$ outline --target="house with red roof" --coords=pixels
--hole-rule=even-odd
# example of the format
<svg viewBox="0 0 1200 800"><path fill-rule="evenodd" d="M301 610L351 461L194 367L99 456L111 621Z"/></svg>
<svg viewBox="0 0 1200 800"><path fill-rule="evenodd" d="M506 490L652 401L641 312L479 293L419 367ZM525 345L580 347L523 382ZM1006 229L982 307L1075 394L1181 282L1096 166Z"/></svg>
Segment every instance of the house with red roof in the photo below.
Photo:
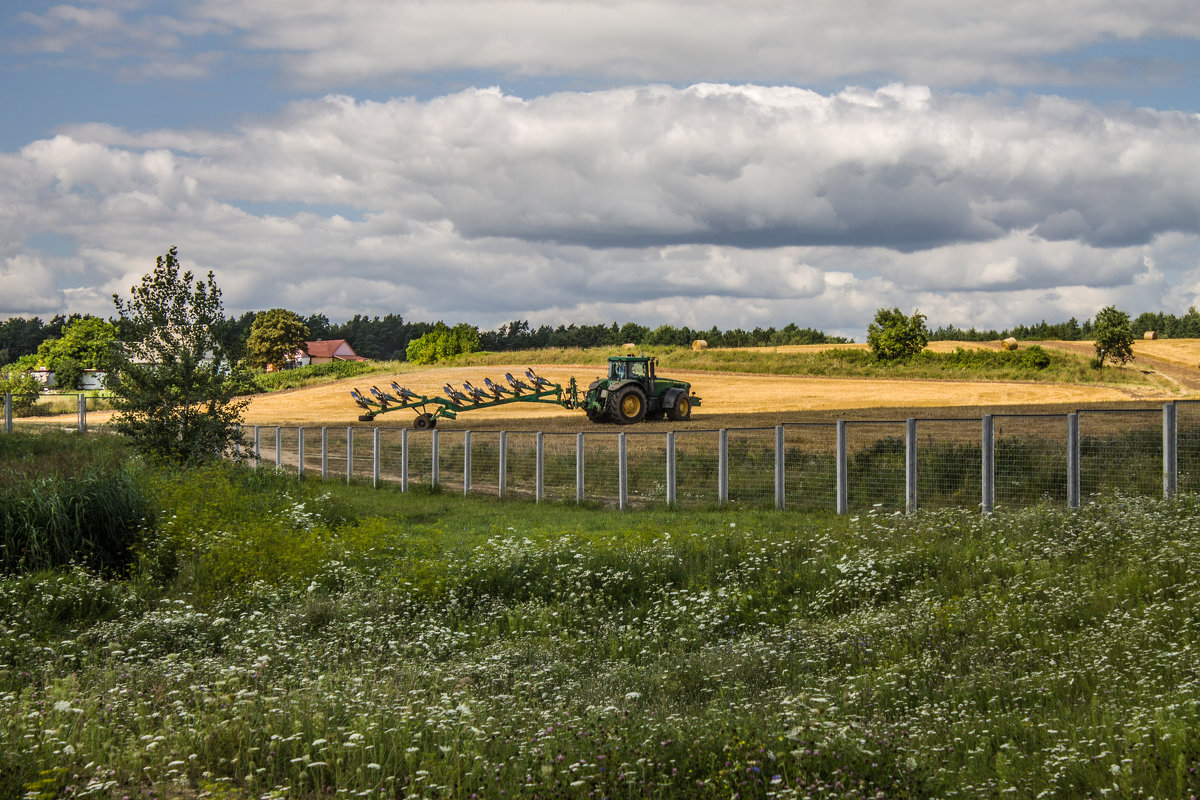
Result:
<svg viewBox="0 0 1200 800"><path fill-rule="evenodd" d="M297 366L328 363L335 361L363 361L368 360L356 354L345 339L334 340L312 341L306 342L304 349L296 352L295 362Z"/></svg>

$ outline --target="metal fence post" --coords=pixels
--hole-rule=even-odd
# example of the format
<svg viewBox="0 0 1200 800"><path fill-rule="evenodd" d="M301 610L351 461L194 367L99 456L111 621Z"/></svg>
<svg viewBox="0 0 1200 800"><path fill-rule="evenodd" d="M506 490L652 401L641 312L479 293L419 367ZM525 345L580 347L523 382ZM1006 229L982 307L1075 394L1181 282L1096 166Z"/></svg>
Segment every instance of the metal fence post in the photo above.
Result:
<svg viewBox="0 0 1200 800"><path fill-rule="evenodd" d="M721 504L728 502L728 430L723 428L719 430L718 476L718 502Z"/></svg>
<svg viewBox="0 0 1200 800"><path fill-rule="evenodd" d="M378 488L380 481L381 439L380 428L376 427L373 430L372 478L372 484L374 488Z"/></svg>
<svg viewBox="0 0 1200 800"><path fill-rule="evenodd" d="M577 433L576 440L576 500L577 504L582 504L585 499L585 433Z"/></svg>
<svg viewBox="0 0 1200 800"><path fill-rule="evenodd" d="M776 510L781 510L785 507L784 465L784 425L777 425L775 429L774 458L774 483L775 505Z"/></svg>
<svg viewBox="0 0 1200 800"><path fill-rule="evenodd" d="M502 431L499 435L498 495L504 498L506 491L507 437L507 431Z"/></svg>
<svg viewBox="0 0 1200 800"><path fill-rule="evenodd" d="M626 509L627 505L628 480L627 459L627 449L626 434L622 432L618 434L618 477L619 499L618 506L620 510Z"/></svg>
<svg viewBox="0 0 1200 800"><path fill-rule="evenodd" d="M906 421L905 459L905 503L906 513L914 513L917 509L917 420L909 417Z"/></svg>
<svg viewBox="0 0 1200 800"><path fill-rule="evenodd" d="M276 470L281 470L283 465L282 456L282 426L275 426L275 466Z"/></svg>
<svg viewBox="0 0 1200 800"><path fill-rule="evenodd" d="M320 470L322 480L328 479L328 431L327 427L321 427L321 447Z"/></svg>
<svg viewBox="0 0 1200 800"><path fill-rule="evenodd" d="M253 429L253 460L255 468L260 467L261 455L261 449L260 426L255 425Z"/></svg>
<svg viewBox="0 0 1200 800"><path fill-rule="evenodd" d="M676 469L676 451L675 432L671 431L666 434L667 439L666 446L666 500L669 505L675 505L677 498Z"/></svg>
<svg viewBox="0 0 1200 800"><path fill-rule="evenodd" d="M470 494L471 490L471 472L472 468L471 439L471 431L464 431L463 492L464 496Z"/></svg>
<svg viewBox="0 0 1200 800"><path fill-rule="evenodd" d="M1163 485L1164 497L1169 500L1177 496L1178 484L1178 438L1177 405L1173 402L1163 405Z"/></svg>
<svg viewBox="0 0 1200 800"><path fill-rule="evenodd" d="M535 502L541 502L543 498L544 488L544 432L538 431L535 437Z"/></svg>
<svg viewBox="0 0 1200 800"><path fill-rule="evenodd" d="M848 513L848 476L847 453L847 432L845 420L837 420L836 428L836 513L842 515Z"/></svg>
<svg viewBox="0 0 1200 800"><path fill-rule="evenodd" d="M13 431L13 419L12 394L7 391L4 395L4 429L6 434L11 434Z"/></svg>
<svg viewBox="0 0 1200 800"><path fill-rule="evenodd" d="M298 426L298 447L297 464L298 472L298 479L302 479L304 475L305 467L304 436L304 427Z"/></svg>
<svg viewBox="0 0 1200 800"><path fill-rule="evenodd" d="M435 428L431 433L431 487L438 487L440 478L439 472L440 448L439 433Z"/></svg>
<svg viewBox="0 0 1200 800"><path fill-rule="evenodd" d="M983 415L981 438L982 469L981 478L982 491L981 506L985 515L994 513L995 497L995 489L994 480L995 470L994 447L994 422L993 415Z"/></svg>
<svg viewBox="0 0 1200 800"><path fill-rule="evenodd" d="M78 429L80 433L87 433L87 419L86 394L80 393L77 398L78 410Z"/></svg>
<svg viewBox="0 0 1200 800"><path fill-rule="evenodd" d="M1081 504L1079 417L1078 412L1068 413L1067 422L1068 429L1067 488L1067 500L1069 508L1079 508Z"/></svg>
<svg viewBox="0 0 1200 800"><path fill-rule="evenodd" d="M401 431L401 466L400 470L401 492L408 492L409 472L409 429L403 428Z"/></svg>
<svg viewBox="0 0 1200 800"><path fill-rule="evenodd" d="M349 484L353 476L353 453L354 449L353 444L353 428L349 427L346 430L346 458L347 462L346 469L346 483Z"/></svg>

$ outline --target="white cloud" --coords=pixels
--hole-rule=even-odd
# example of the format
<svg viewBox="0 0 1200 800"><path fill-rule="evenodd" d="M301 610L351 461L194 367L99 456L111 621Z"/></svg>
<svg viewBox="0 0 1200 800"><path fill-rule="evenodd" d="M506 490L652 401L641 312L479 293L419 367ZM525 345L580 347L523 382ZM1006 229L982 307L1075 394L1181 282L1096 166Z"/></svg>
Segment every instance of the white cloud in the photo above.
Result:
<svg viewBox="0 0 1200 800"><path fill-rule="evenodd" d="M5 258L0 264L0 286L4 287L0 295L0 317L20 315L27 316L54 314L64 310L64 297L57 287L53 272L37 258L24 254Z"/></svg>
<svg viewBox="0 0 1200 800"><path fill-rule="evenodd" d="M902 85L824 95L794 88L705 84L683 90L653 86L522 99L493 90L473 90L425 101L360 102L342 95L298 103L225 134L181 129L131 133L111 126L84 125L0 156L0 256L40 258L36 236L66 236L80 245L75 273L61 273L74 310L109 313L108 295L126 290L172 244L189 262L215 270L230 309L285 307L342 318L358 313L400 312L411 318L465 319L487 325L518 318L573 321L638 319L700 325L810 324L857 335L878 306L927 307L945 315L934 323L1004 327L1039 313L1090 316L1096 298L1140 298L1169 309L1182 276L1197 269L1200 235L1200 118L1172 112L1110 111L1056 98L973 97Z"/></svg>

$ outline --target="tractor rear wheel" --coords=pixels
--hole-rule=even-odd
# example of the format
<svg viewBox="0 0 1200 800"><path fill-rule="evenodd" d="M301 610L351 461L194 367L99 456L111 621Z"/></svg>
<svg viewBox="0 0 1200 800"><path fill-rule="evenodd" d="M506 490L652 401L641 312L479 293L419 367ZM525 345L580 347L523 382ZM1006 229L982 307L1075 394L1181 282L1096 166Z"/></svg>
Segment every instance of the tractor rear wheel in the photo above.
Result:
<svg viewBox="0 0 1200 800"><path fill-rule="evenodd" d="M611 420L620 424L632 424L640 422L645 418L647 409L646 397L641 388L635 385L628 385L609 396L608 415Z"/></svg>
<svg viewBox="0 0 1200 800"><path fill-rule="evenodd" d="M668 417L673 421L684 421L690 418L691 408L690 397L685 394L681 394L677 399L674 407L667 411Z"/></svg>

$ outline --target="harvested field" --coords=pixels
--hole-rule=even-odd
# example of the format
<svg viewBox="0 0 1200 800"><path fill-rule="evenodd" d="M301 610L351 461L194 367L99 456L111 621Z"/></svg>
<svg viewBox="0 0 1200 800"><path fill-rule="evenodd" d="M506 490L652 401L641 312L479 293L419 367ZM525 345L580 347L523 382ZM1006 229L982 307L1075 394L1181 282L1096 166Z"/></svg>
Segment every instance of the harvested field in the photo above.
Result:
<svg viewBox="0 0 1200 800"><path fill-rule="evenodd" d="M769 425L785 421L835 417L838 413L860 411L855 417L920 415L933 417L947 409L957 409L963 416L1002 410L1054 408L1164 401L1179 395L1155 386L1092 386L986 381L895 380L729 374L695 371L663 370L665 375L689 380L703 403L686 426L663 422L645 423L639 430ZM395 376L380 375L255 397L245 417L248 424L354 424L360 412L349 397L350 387L386 386L393 378L416 393L440 396L442 384L481 383L484 376L499 378L505 371L522 372L524 365L505 367L445 367ZM464 413L456 420L439 421L439 428L597 430L581 413L549 405L513 405ZM537 372L551 381L564 384L574 375L583 388L602 370L596 364L535 366ZM414 412L400 410L379 416L374 424L385 426L411 426Z"/></svg>

